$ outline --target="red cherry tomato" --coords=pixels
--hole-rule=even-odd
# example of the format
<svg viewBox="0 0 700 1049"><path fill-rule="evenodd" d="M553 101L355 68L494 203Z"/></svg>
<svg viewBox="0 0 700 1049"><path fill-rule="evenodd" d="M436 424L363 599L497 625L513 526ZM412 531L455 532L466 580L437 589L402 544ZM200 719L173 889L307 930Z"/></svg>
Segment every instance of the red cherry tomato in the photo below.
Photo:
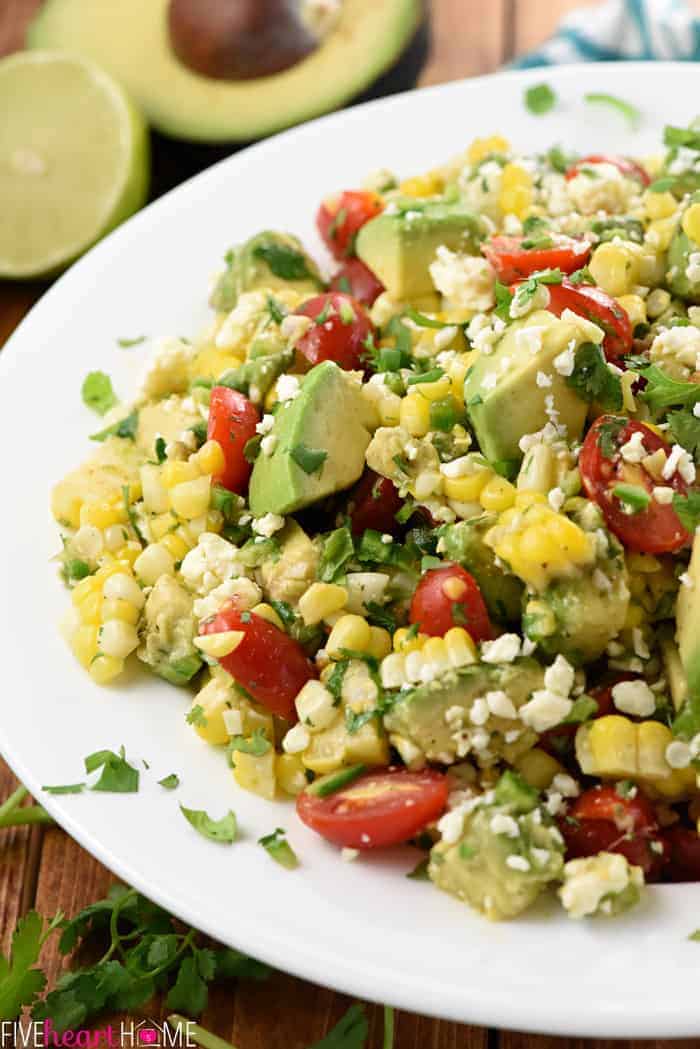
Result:
<svg viewBox="0 0 700 1049"><path fill-rule="evenodd" d="M240 494L245 491L253 466L245 459L244 450L246 442L255 435L260 416L256 408L244 395L237 391L224 386L212 387L207 430L207 439L217 441L223 450L225 465L223 471L212 478L229 490Z"/></svg>
<svg viewBox="0 0 700 1049"><path fill-rule="evenodd" d="M230 654L219 659L220 665L260 703L273 713L292 722L298 720L293 700L305 683L316 676L313 665L298 642L271 623L254 613L242 611L233 602L229 602L211 619L202 623L200 634L214 634L229 631L242 631L246 636Z"/></svg>
<svg viewBox="0 0 700 1049"><path fill-rule="evenodd" d="M351 529L354 535L360 535L368 528L384 533L396 535L400 527L394 516L403 504L396 487L390 480L367 469L348 497L348 510L351 520Z"/></svg>
<svg viewBox="0 0 700 1049"><path fill-rule="evenodd" d="M570 180L580 173L581 168L591 164L607 163L616 167L623 175L637 180L644 186L649 185L651 180L646 171L638 164L628 158L619 156L592 154L582 158L566 172L566 179Z"/></svg>
<svg viewBox="0 0 700 1049"><path fill-rule="evenodd" d="M348 370L363 369L367 337L374 334L374 329L364 308L358 301L347 295L337 292L329 292L316 296L302 304L294 313L312 318L312 327L296 342L295 355L297 367L305 371L326 360L335 361L340 367Z"/></svg>
<svg viewBox="0 0 700 1049"><path fill-rule="evenodd" d="M319 797L306 790L297 797L297 812L303 822L326 839L345 848L369 849L397 845L410 839L441 815L447 805L448 785L447 776L434 770L412 772L402 769L390 769L386 771L369 772L327 797Z"/></svg>
<svg viewBox="0 0 700 1049"><path fill-rule="evenodd" d="M520 236L495 236L482 245L482 252L494 268L498 278L502 283L509 284L528 277L537 271L558 268L564 273L569 274L585 265L590 257L591 245L585 241L574 239L561 234L552 234L552 247L532 248L522 247L523 241L527 242L529 238Z"/></svg>
<svg viewBox="0 0 700 1049"><path fill-rule="evenodd" d="M377 298L384 290L384 286L364 262L358 258L348 258L333 277L330 283L330 290L347 293L364 305L371 306Z"/></svg>
<svg viewBox="0 0 700 1049"><path fill-rule="evenodd" d="M420 632L433 636L441 636L454 626L463 626L477 643L494 637L486 605L475 579L461 565L449 564L442 567L430 570L424 574L413 596L410 607L410 622L419 625Z"/></svg>
<svg viewBox="0 0 700 1049"><path fill-rule="evenodd" d="M318 210L316 221L319 232L334 257L340 260L354 254L355 241L358 230L368 221L383 211L384 204L380 195L371 191L351 191L343 191L339 196L325 200Z"/></svg>
<svg viewBox="0 0 700 1049"><path fill-rule="evenodd" d="M696 830L676 824L665 832L665 837L669 852L667 874L670 880L677 882L691 882L700 881L700 837Z"/></svg>
<svg viewBox="0 0 700 1049"><path fill-rule="evenodd" d="M658 483L641 464L632 464L624 461L619 450L637 431L643 435L643 444L650 454L662 448L668 455L670 448L666 441L645 424L629 420L616 432L603 429L614 426L615 416L600 416L586 435L579 461L583 485L587 495L600 506L609 528L628 549L655 554L676 551L690 542L691 537L682 524L672 504L660 504L653 497L646 508L634 514L624 513L623 504L612 492L617 484L625 483L643 487L650 494ZM677 471L672 477L662 483L681 494L687 494L688 486ZM614 444L615 452L610 458L603 450L609 439Z"/></svg>
<svg viewBox="0 0 700 1049"><path fill-rule="evenodd" d="M583 284L575 285L565 279L558 285L549 285L550 302L547 309L558 317L566 308L595 323L606 332L603 347L607 360L614 361L631 350L633 341L633 329L627 313L615 300L596 286Z"/></svg>
<svg viewBox="0 0 700 1049"><path fill-rule="evenodd" d="M596 786L585 792L574 802L567 815L561 819L559 825L565 839L567 859L591 856L601 851L620 853L631 863L643 869L646 880L657 880L664 866L666 849L660 835L653 808L648 800L638 790L634 798L622 798L612 785Z"/></svg>

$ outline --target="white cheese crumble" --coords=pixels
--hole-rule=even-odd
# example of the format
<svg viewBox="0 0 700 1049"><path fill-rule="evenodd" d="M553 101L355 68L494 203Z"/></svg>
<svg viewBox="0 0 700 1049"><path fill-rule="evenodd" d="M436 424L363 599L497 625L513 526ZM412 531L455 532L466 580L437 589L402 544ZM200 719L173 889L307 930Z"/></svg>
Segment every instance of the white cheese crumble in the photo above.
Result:
<svg viewBox="0 0 700 1049"><path fill-rule="evenodd" d="M696 475L696 470L694 462L687 451L680 444L674 444L662 471L662 475L665 480L670 480L677 471L686 483L691 484L695 481Z"/></svg>
<svg viewBox="0 0 700 1049"><path fill-rule="evenodd" d="M536 383L539 388L547 388L552 386L553 380L551 376L542 371L538 371L536 375Z"/></svg>
<svg viewBox="0 0 700 1049"><path fill-rule="evenodd" d="M267 434L272 429L275 420L273 415L266 412L260 422L256 424L256 433L263 435Z"/></svg>
<svg viewBox="0 0 700 1049"><path fill-rule="evenodd" d="M300 390L300 381L299 376L283 374L278 379L276 385L276 393L278 401L283 402L287 402L295 399Z"/></svg>
<svg viewBox="0 0 700 1049"><path fill-rule="evenodd" d="M643 873L640 867L631 866L623 855L617 853L601 852L594 856L580 859L571 860L564 865L564 883L559 892L560 900L571 918L579 919L594 914L602 909L601 905L606 897L619 895L632 885L641 890L644 883Z"/></svg>
<svg viewBox="0 0 700 1049"><path fill-rule="evenodd" d="M293 347L303 337L312 325L312 318L304 315L289 314L281 320L280 329L280 333Z"/></svg>
<svg viewBox="0 0 700 1049"><path fill-rule="evenodd" d="M268 538L285 526L285 520L283 516L271 512L253 520L252 529L259 535Z"/></svg>
<svg viewBox="0 0 700 1049"><path fill-rule="evenodd" d="M626 462L638 464L648 455L648 451L644 445L644 433L635 429L628 441L619 448L620 455Z"/></svg>
<svg viewBox="0 0 700 1049"><path fill-rule="evenodd" d="M165 337L155 342L155 352L142 378L139 392L137 396L139 400L158 399L172 393L183 393L188 389L190 379L189 368L196 351L194 346L176 337Z"/></svg>
<svg viewBox="0 0 700 1049"><path fill-rule="evenodd" d="M217 614L224 604L235 598L237 606L243 611L251 609L262 601L262 591L256 583L244 576L239 576L238 578L226 580L203 597L194 600L193 609L195 616L201 621Z"/></svg>
<svg viewBox="0 0 700 1049"><path fill-rule="evenodd" d="M274 434L267 434L262 439L260 445L261 452L267 457L271 456L274 452L278 443L278 437Z"/></svg>
<svg viewBox="0 0 700 1049"><path fill-rule="evenodd" d="M656 710L656 703L654 694L645 681L640 680L618 682L612 689L612 696L615 707L624 713L644 717L650 716Z"/></svg>
<svg viewBox="0 0 700 1049"><path fill-rule="evenodd" d="M204 596L225 581L233 576L244 574L244 568L237 560L238 549L232 544L215 533L202 532L197 543L185 556L180 567L181 575L188 589L200 595Z"/></svg>
<svg viewBox="0 0 700 1049"><path fill-rule="evenodd" d="M518 635L510 633L506 633L493 641L487 641L482 643L481 652L481 660L486 663L492 664L499 663L509 663L514 661L519 654L521 641Z"/></svg>
<svg viewBox="0 0 700 1049"><path fill-rule="evenodd" d="M511 816L501 813L497 813L491 818L489 826L491 831L495 834L500 835L504 835L511 838L517 838L519 835L519 829L517 821Z"/></svg>
<svg viewBox="0 0 700 1049"><path fill-rule="evenodd" d="M491 713L495 716L507 719L513 719L517 717L517 711L512 701L504 691L500 690L487 692L484 698Z"/></svg>
<svg viewBox="0 0 700 1049"><path fill-rule="evenodd" d="M652 496L657 503L661 505L667 505L672 503L675 492L673 488L666 486L654 486L652 490Z"/></svg>
<svg viewBox="0 0 700 1049"><path fill-rule="evenodd" d="M310 733L301 723L296 723L285 735L282 741L282 747L286 754L295 754L303 752L309 745L311 740Z"/></svg>
<svg viewBox="0 0 700 1049"><path fill-rule="evenodd" d="M506 865L510 868L525 873L530 871L531 866L528 860L524 857L512 854L506 858Z"/></svg>
<svg viewBox="0 0 700 1049"><path fill-rule="evenodd" d="M558 654L554 663L547 668L544 675L544 687L560 696L568 697L574 682L575 670L562 654Z"/></svg>
<svg viewBox="0 0 700 1049"><path fill-rule="evenodd" d="M591 174L580 172L568 181L566 186L568 195L576 210L585 215L593 215L600 210L606 213L618 213L628 210L631 200L639 194L639 188L636 182L625 177L616 165L606 162L596 162L583 165Z"/></svg>
<svg viewBox="0 0 700 1049"><path fill-rule="evenodd" d="M535 355L541 351L543 344L543 333L545 330L545 326L539 325L529 325L517 331L515 335L515 342L516 346L519 351L528 352Z"/></svg>
<svg viewBox="0 0 700 1049"><path fill-rule="evenodd" d="M558 724L566 718L571 711L573 704L572 700L545 688L534 692L531 699L519 709L519 715L523 723L538 733L544 732Z"/></svg>
<svg viewBox="0 0 700 1049"><path fill-rule="evenodd" d="M575 356L574 349L571 345L554 358L553 365L558 374L567 377L571 376L573 372L575 364Z"/></svg>
<svg viewBox="0 0 700 1049"><path fill-rule="evenodd" d="M674 769L679 769L689 767L691 760L691 748L689 744L680 740L675 740L666 746L665 755L667 763Z"/></svg>
<svg viewBox="0 0 700 1049"><path fill-rule="evenodd" d="M428 268L435 288L455 307L470 311L484 311L490 309L495 303L494 293L495 271L489 262L482 257L453 252L443 244L437 248L435 259Z"/></svg>

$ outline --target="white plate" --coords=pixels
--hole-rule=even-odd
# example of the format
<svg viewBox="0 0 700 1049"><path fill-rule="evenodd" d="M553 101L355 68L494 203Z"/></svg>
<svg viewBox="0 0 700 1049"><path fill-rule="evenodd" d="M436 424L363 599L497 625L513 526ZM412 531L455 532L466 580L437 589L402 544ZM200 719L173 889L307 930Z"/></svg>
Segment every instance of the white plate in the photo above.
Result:
<svg viewBox="0 0 700 1049"><path fill-rule="evenodd" d="M292 229L316 252L313 218L319 200L331 190L354 185L369 171L385 166L407 175L421 171L463 149L474 136L501 132L522 149L542 149L556 142L581 150L643 153L657 148L663 122L686 123L696 114L698 73L694 65L630 63L504 74L438 87L378 102L308 124L232 157L147 208L79 261L39 302L0 355L0 446L3 450L3 504L0 519L0 641L3 658L2 748L13 769L71 835L123 879L196 927L284 969L351 994L438 1016L508 1028L597 1036L687 1036L699 1034L698 981L700 946L686 938L700 922L700 885L653 888L640 909L618 920L574 923L548 903L514 923L490 925L448 895L402 876L416 861L415 851L342 863L337 851L300 825L291 806L274 806L236 788L222 754L202 743L183 719L189 696L161 682L137 676L118 688L98 689L78 667L58 634L57 622L68 601L49 559L59 545L47 508L50 485L85 456L97 423L80 401L80 384L87 371L98 366L110 373L124 398L133 392L145 348L118 349L116 336L195 332L205 317L207 278L229 246L264 228ZM41 795L41 785L80 780L84 755L124 743L130 759L149 761L138 797L91 793L63 798ZM218 814L234 807L245 838L230 848L200 838L178 812L177 801ZM255 840L279 825L285 826L304 866L292 874L274 864ZM607 91L635 102L645 116L636 136L617 113L581 104L584 90ZM522 107L523 86L545 79L556 88L561 101L554 114L534 118ZM155 781L175 770L183 781L178 793L165 792Z"/></svg>

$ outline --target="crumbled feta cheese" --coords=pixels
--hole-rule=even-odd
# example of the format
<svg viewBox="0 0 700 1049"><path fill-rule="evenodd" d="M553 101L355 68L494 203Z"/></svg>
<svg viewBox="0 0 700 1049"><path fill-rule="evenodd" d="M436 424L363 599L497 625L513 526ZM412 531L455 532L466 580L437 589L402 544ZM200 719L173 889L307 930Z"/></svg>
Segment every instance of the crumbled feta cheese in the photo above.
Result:
<svg viewBox="0 0 700 1049"><path fill-rule="evenodd" d="M534 692L531 699L519 709L519 715L523 723L538 733L544 732L558 724L568 716L573 706L573 701L546 688Z"/></svg>
<svg viewBox="0 0 700 1049"><path fill-rule="evenodd" d="M492 664L497 663L509 663L514 661L520 653L520 638L517 634L507 633L492 641L487 641L482 643L481 652L481 660L486 663Z"/></svg>
<svg viewBox="0 0 700 1049"><path fill-rule="evenodd" d="M256 433L263 435L269 433L273 426L275 420L273 415L269 413L264 414L262 419L256 426Z"/></svg>
<svg viewBox="0 0 700 1049"><path fill-rule="evenodd" d="M472 724L479 726L486 724L490 715L490 711L487 702L484 698L478 697L473 702L469 714L469 718Z"/></svg>
<svg viewBox="0 0 700 1049"><path fill-rule="evenodd" d="M483 379L481 384L482 388L488 390L492 390L496 387L498 379L497 374L493 372L486 375Z"/></svg>
<svg viewBox="0 0 700 1049"><path fill-rule="evenodd" d="M459 839L463 831L464 821L468 811L465 805L460 805L442 816L437 824L437 828L444 842L448 844L455 844Z"/></svg>
<svg viewBox="0 0 700 1049"><path fill-rule="evenodd" d="M262 601L262 591L256 583L243 575L236 578L227 580L207 593L204 597L195 599L193 605L194 614L200 622L218 613L222 606L235 597L237 606L243 611L249 610Z"/></svg>
<svg viewBox="0 0 700 1049"><path fill-rule="evenodd" d="M280 333L293 347L303 337L312 325L312 318L303 315L293 314L287 314L280 323Z"/></svg>
<svg viewBox="0 0 700 1049"><path fill-rule="evenodd" d="M274 452L277 446L278 438L276 434L267 434L261 439L260 447L262 454L267 457L271 456Z"/></svg>
<svg viewBox="0 0 700 1049"><path fill-rule="evenodd" d="M267 310L267 293L260 290L256 290L241 293L235 306L225 318L215 338L216 348L234 351L245 348L250 340L255 336L258 326L265 317L269 317Z"/></svg>
<svg viewBox="0 0 700 1049"><path fill-rule="evenodd" d="M524 873L530 871L531 866L528 860L524 857L512 854L506 858L506 865L510 868Z"/></svg>
<svg viewBox="0 0 700 1049"><path fill-rule="evenodd" d="M640 867L630 865L625 857L619 853L601 852L594 856L568 861L564 867L564 884L559 890L559 896L570 917L577 919L592 915L597 912L612 913L612 900L631 888L630 903L635 903L644 882L643 872ZM611 905L609 909L603 908L609 897Z"/></svg>
<svg viewBox="0 0 700 1049"><path fill-rule="evenodd" d="M680 585L681 585L691 590L694 586L694 581L688 572L685 572L678 576Z"/></svg>
<svg viewBox="0 0 700 1049"><path fill-rule="evenodd" d="M200 595L204 596L225 581L233 576L244 574L244 568L237 560L238 548L215 533L202 532L197 543L185 556L180 567L181 575L188 589Z"/></svg>
<svg viewBox="0 0 700 1049"><path fill-rule="evenodd" d="M547 388L552 386L553 381L551 376L542 371L538 371L536 375L536 385L540 388Z"/></svg>
<svg viewBox="0 0 700 1049"><path fill-rule="evenodd" d="M494 304L494 286L496 277L495 270L485 258L453 252L443 244L437 248L435 260L428 267L435 288L454 306L460 309L482 311L490 309Z"/></svg>
<svg viewBox="0 0 700 1049"><path fill-rule="evenodd" d="M699 418L700 418L700 401L697 401L693 407L693 413L694 417Z"/></svg>
<svg viewBox="0 0 700 1049"><path fill-rule="evenodd" d="M656 702L654 694L645 681L640 680L620 682L612 687L612 696L615 707L622 712L641 717L648 717L656 710Z"/></svg>
<svg viewBox="0 0 700 1049"><path fill-rule="evenodd" d="M635 655L641 659L647 660L650 659L650 651L644 637L643 633L640 628L637 627L632 629L633 645Z"/></svg>
<svg viewBox="0 0 700 1049"><path fill-rule="evenodd" d="M501 813L497 813L491 818L489 826L491 831L495 834L500 835L504 835L511 838L517 838L519 835L519 827L517 821L511 816Z"/></svg>
<svg viewBox="0 0 700 1049"><path fill-rule="evenodd" d="M691 252L688 257L688 263L685 272L687 278L692 285L700 282L700 252Z"/></svg>
<svg viewBox="0 0 700 1049"><path fill-rule="evenodd" d="M543 283L538 285L533 295L527 290L525 285L522 290L516 290L515 294L510 304L509 313L510 318L517 319L525 316L534 311L547 308L550 301L550 294L548 288Z"/></svg>
<svg viewBox="0 0 700 1049"><path fill-rule="evenodd" d="M241 711L237 709L227 709L222 712L222 717L227 733L231 736L241 735L243 732L243 720Z"/></svg>
<svg viewBox="0 0 700 1049"><path fill-rule="evenodd" d="M644 445L644 435L642 431L635 430L632 434L628 441L618 449L623 460L630 463L641 463L644 458L648 455L648 451Z"/></svg>
<svg viewBox="0 0 700 1049"><path fill-rule="evenodd" d="M628 210L632 199L639 195L639 188L636 182L625 177L615 165L607 162L586 163L585 168L592 173L580 172L566 182L568 195L576 210L585 215L593 215L600 210L606 213L620 213Z"/></svg>
<svg viewBox="0 0 700 1049"><path fill-rule="evenodd" d="M668 505L672 503L675 492L672 487L664 486L654 486L652 490L652 495L655 501L661 505Z"/></svg>
<svg viewBox="0 0 700 1049"><path fill-rule="evenodd" d="M486 692L485 699L491 713L495 716L508 719L513 719L517 717L517 711L513 703L505 692L501 690Z"/></svg>
<svg viewBox="0 0 700 1049"><path fill-rule="evenodd" d="M558 792L565 797L576 797L580 794L580 789L576 781L569 775L565 773L557 773L553 778L551 785L552 789Z"/></svg>
<svg viewBox="0 0 700 1049"><path fill-rule="evenodd" d="M138 400L159 399L169 394L185 392L189 388L190 376L190 365L196 352L194 346L176 337L165 337L155 342L155 352L142 378L138 396Z"/></svg>
<svg viewBox="0 0 700 1049"><path fill-rule="evenodd" d="M277 379L276 388L276 393L278 401L283 402L287 402L295 399L300 390L300 381L299 376L283 374Z"/></svg>
<svg viewBox="0 0 700 1049"><path fill-rule="evenodd" d="M570 346L554 358L553 365L558 374L567 377L571 376L573 372L575 364L575 357L574 348Z"/></svg>
<svg viewBox="0 0 700 1049"><path fill-rule="evenodd" d="M544 675L544 681L545 689L564 697L568 696L573 685L575 673L574 669L562 654L558 654L554 663L547 668Z"/></svg>
<svg viewBox="0 0 700 1049"><path fill-rule="evenodd" d="M700 348L700 330L692 324L687 326L681 325L662 329L655 337L650 348L650 353L652 360L667 357L696 371L697 359Z"/></svg>
<svg viewBox="0 0 700 1049"><path fill-rule="evenodd" d="M677 471L686 483L691 484L695 481L696 475L696 469L693 461L686 449L678 444L674 444L662 472L664 480L670 480Z"/></svg>
<svg viewBox="0 0 700 1049"><path fill-rule="evenodd" d="M268 538L285 526L285 520L283 516L272 513L268 513L254 520L252 526L253 531L259 535Z"/></svg>
<svg viewBox="0 0 700 1049"><path fill-rule="evenodd" d="M543 334L545 327L541 325L531 325L522 328L515 333L515 344L518 350L524 352L528 352L535 355L542 350L543 342Z"/></svg>
<svg viewBox="0 0 700 1049"><path fill-rule="evenodd" d="M454 479L473 475L479 472L488 471L488 467L480 463L473 456L465 455L456 459L441 464L440 471L444 476L450 479Z"/></svg>

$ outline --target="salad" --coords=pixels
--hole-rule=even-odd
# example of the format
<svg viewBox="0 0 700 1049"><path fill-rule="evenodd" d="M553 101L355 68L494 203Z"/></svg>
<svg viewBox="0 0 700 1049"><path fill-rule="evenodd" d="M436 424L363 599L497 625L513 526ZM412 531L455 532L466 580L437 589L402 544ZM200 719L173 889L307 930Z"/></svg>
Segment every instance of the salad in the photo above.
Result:
<svg viewBox="0 0 700 1049"><path fill-rule="evenodd" d="M700 541L695 537L700 513L700 130L667 127L663 153L641 161L609 155L519 154L500 136L478 139L445 166L400 181L388 170L321 202L316 223L336 266L328 280L294 235L265 230L229 251L211 289L212 320L198 337L160 340L133 402L117 403L108 376L96 371L85 378L83 398L104 416L92 457L54 486L51 506L62 533L61 571L72 595L62 630L75 656L97 684L113 684L134 658L182 691L192 731L227 755L236 784L268 799L294 797L300 819L352 859L363 851L411 842L426 853L421 868L433 883L492 919L513 918L551 886L572 918L615 914L635 903L645 882L700 880Z"/></svg>

